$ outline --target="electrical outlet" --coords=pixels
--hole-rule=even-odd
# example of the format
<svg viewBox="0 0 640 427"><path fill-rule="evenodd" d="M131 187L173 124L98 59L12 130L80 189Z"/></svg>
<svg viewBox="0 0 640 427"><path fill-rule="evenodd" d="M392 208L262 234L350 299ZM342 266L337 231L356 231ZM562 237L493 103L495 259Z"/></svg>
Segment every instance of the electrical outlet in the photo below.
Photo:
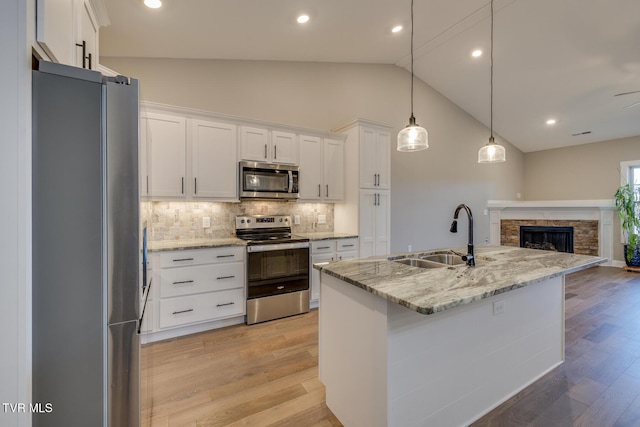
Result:
<svg viewBox="0 0 640 427"><path fill-rule="evenodd" d="M203 221L202 224L203 228L210 228L211 226L211 218L209 217L203 217Z"/></svg>
<svg viewBox="0 0 640 427"><path fill-rule="evenodd" d="M408 253L409 252L412 252L412 246L410 243L407 248Z"/></svg>
<svg viewBox="0 0 640 427"><path fill-rule="evenodd" d="M318 224L325 224L326 222L326 215L318 215Z"/></svg>
<svg viewBox="0 0 640 427"><path fill-rule="evenodd" d="M506 304L505 300L501 300L493 303L493 315L499 315L505 313L506 305Z"/></svg>
<svg viewBox="0 0 640 427"><path fill-rule="evenodd" d="M300 225L300 215L294 215L294 225Z"/></svg>

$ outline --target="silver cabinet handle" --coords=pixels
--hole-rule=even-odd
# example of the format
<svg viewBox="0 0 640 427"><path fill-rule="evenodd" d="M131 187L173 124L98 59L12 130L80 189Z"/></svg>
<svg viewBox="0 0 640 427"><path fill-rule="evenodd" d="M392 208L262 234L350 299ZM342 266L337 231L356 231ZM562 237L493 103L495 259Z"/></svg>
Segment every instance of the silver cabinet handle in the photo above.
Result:
<svg viewBox="0 0 640 427"><path fill-rule="evenodd" d="M221 307L226 306L233 305L236 303L234 302L229 302L227 303L217 304L216 307Z"/></svg>
<svg viewBox="0 0 640 427"><path fill-rule="evenodd" d="M331 247L327 246L322 246L324 247L319 247L316 249L328 249Z"/></svg>
<svg viewBox="0 0 640 427"><path fill-rule="evenodd" d="M184 281L179 281L173 282L174 285L181 284L195 283L194 282L194 280L188 280Z"/></svg>
<svg viewBox="0 0 640 427"><path fill-rule="evenodd" d="M356 245L352 244L347 244L349 245L342 245L342 247L353 247Z"/></svg>
<svg viewBox="0 0 640 427"><path fill-rule="evenodd" d="M264 158L267 159L267 144L265 144L264 147Z"/></svg>
<svg viewBox="0 0 640 427"><path fill-rule="evenodd" d="M233 257L236 255L232 254L228 254L226 255L217 255L216 258L226 258Z"/></svg>
<svg viewBox="0 0 640 427"><path fill-rule="evenodd" d="M195 310L193 309L185 309L187 310L177 311L173 312L172 314L174 315L182 313L192 312Z"/></svg>
<svg viewBox="0 0 640 427"><path fill-rule="evenodd" d="M195 177L194 180L194 194L197 194L197 177Z"/></svg>
<svg viewBox="0 0 640 427"><path fill-rule="evenodd" d="M322 196L321 195L321 184L318 184L318 197Z"/></svg>
<svg viewBox="0 0 640 427"><path fill-rule="evenodd" d="M181 194L184 194L184 177L182 177L181 180Z"/></svg>
<svg viewBox="0 0 640 427"><path fill-rule="evenodd" d="M277 159L277 145L274 145L274 159Z"/></svg>
<svg viewBox="0 0 640 427"><path fill-rule="evenodd" d="M229 276L225 276L217 277L216 280L221 280L235 278L234 274Z"/></svg>
<svg viewBox="0 0 640 427"><path fill-rule="evenodd" d="M148 195L149 189L149 178L147 174L146 179L146 192Z"/></svg>
<svg viewBox="0 0 640 427"><path fill-rule="evenodd" d="M193 258L182 258L180 259L174 259L171 261L175 262L192 261L195 259Z"/></svg>
<svg viewBox="0 0 640 427"><path fill-rule="evenodd" d="M329 186L327 183L326 188L326 197L329 197Z"/></svg>

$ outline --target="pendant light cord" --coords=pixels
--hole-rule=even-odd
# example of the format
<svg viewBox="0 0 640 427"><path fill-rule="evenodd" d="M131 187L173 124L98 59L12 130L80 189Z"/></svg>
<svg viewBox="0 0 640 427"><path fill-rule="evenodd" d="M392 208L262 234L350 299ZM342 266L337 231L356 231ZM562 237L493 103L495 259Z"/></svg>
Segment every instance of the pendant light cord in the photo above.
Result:
<svg viewBox="0 0 640 427"><path fill-rule="evenodd" d="M492 141L494 140L493 131L493 51L494 25L494 21L493 0L491 0L490 4L491 18L491 26L490 45L490 64L491 62L490 71L490 133L491 133L490 137Z"/></svg>
<svg viewBox="0 0 640 427"><path fill-rule="evenodd" d="M411 3L411 41L410 45L411 65L411 117L414 117L413 106L414 102L413 98L414 96L413 91L414 93L414 75L413 66L414 62L413 51L414 27L414 0L412 0Z"/></svg>

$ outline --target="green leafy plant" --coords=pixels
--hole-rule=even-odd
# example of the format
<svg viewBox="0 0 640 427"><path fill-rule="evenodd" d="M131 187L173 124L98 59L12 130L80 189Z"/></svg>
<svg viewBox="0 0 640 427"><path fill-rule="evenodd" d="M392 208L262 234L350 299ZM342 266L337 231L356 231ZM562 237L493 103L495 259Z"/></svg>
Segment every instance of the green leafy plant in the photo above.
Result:
<svg viewBox="0 0 640 427"><path fill-rule="evenodd" d="M636 234L636 230L640 229L640 203L634 190L630 183L619 186L614 197L618 214L621 220L621 225L627 236L628 240L628 244L626 254L627 261L631 260L640 243L640 236Z"/></svg>

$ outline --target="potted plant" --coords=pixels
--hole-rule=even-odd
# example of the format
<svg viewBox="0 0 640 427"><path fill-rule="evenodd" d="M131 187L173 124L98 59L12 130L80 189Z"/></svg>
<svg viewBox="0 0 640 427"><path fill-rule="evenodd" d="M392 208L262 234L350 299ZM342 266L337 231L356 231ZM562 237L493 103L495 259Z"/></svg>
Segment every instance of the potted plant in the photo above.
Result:
<svg viewBox="0 0 640 427"><path fill-rule="evenodd" d="M631 184L627 183L619 187L615 194L615 202L618 214L621 220L622 228L626 234L628 243L624 245L625 261L628 266L636 267L640 267L640 237L637 233L640 228L640 205L639 194L636 194Z"/></svg>

